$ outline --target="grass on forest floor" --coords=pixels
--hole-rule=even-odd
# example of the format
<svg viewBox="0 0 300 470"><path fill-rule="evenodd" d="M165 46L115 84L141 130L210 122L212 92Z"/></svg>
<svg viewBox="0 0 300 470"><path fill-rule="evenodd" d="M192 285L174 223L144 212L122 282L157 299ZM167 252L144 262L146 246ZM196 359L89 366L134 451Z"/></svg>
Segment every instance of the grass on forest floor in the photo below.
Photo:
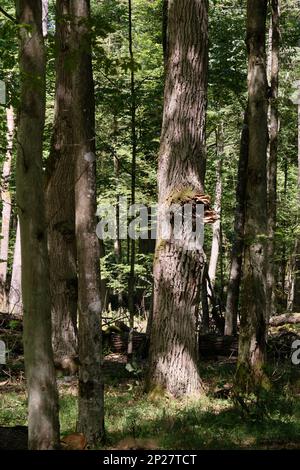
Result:
<svg viewBox="0 0 300 470"><path fill-rule="evenodd" d="M210 391L206 396L196 400L175 400L160 396L151 399L142 393L141 383L135 378L116 377L107 380L105 399L107 440L105 444L105 448L114 448L120 440L129 437L153 439L159 449L224 449L247 448L300 448L300 379L299 368L288 366L273 369L272 375L274 383L273 389L262 402L264 413L253 404L250 412L246 413L230 399L215 399L210 392L232 380L235 368L234 364L207 362L202 365L202 375ZM0 426L26 425L26 398L24 386L15 391L13 387L8 387L4 393L0 391ZM62 435L73 433L76 427L77 404L76 385L60 386L60 414Z"/></svg>

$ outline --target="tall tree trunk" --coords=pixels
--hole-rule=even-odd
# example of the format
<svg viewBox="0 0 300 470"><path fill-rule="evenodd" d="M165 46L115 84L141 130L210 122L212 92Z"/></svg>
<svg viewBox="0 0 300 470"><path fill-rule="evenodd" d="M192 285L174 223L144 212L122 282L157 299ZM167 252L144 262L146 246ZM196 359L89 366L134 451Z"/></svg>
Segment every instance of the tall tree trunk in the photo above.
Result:
<svg viewBox="0 0 300 470"><path fill-rule="evenodd" d="M175 202L184 202L186 193L194 203L198 194L203 194L205 170L205 122L208 51L208 2L204 0L169 0L167 33L168 39L168 57L166 72L163 121L158 171L159 205L169 207ZM150 346L149 368L146 384L147 390L157 386L165 388L176 397L201 392L202 384L198 369L199 352L197 339L198 309L201 293L201 284L204 261L203 248L191 249L182 230L180 241L176 240L173 233L169 240L159 240L162 227L159 219L158 226L158 237L154 265L154 300L153 317Z"/></svg>
<svg viewBox="0 0 300 470"><path fill-rule="evenodd" d="M236 198L236 204L234 228L234 237L231 254L231 262L227 292L225 315L225 335L236 335L237 331L237 322L239 303L240 286L241 282L242 270L244 230L245 216L245 202L246 186L248 159L249 145L249 134L248 111L248 107L245 112L241 140L237 181Z"/></svg>
<svg viewBox="0 0 300 470"><path fill-rule="evenodd" d="M223 164L224 142L224 135L223 122L218 127L216 134L217 161L216 166L216 179L215 198L215 202L214 209L218 218L213 225L213 234L211 252L208 273L212 289L214 289L219 255L220 249L222 249L221 244L221 214L222 192L222 168Z"/></svg>
<svg viewBox="0 0 300 470"><path fill-rule="evenodd" d="M122 260L122 242L120 236L120 196L119 191L116 195L116 221L115 219L116 227L116 237L114 243L114 252L116 260L117 265L121 264ZM115 176L117 182L119 183L120 173L120 163L118 158L116 154L113 155L114 160L114 164ZM123 296L121 291L119 289L118 294L118 309L121 309L123 305ZM117 124L115 119L115 129L117 128ZM121 277L119 273L119 279L121 282ZM115 130L116 134L117 130Z"/></svg>
<svg viewBox="0 0 300 470"><path fill-rule="evenodd" d="M115 220L116 226L116 238L114 242L114 252L116 259L117 263L119 264L121 263L122 255L122 246L120 236L120 194L117 194L116 197L116 222ZM118 181L119 179L119 162L118 158L114 155L114 164L115 176Z"/></svg>
<svg viewBox="0 0 300 470"><path fill-rule="evenodd" d="M120 195L119 192L116 196L116 238L114 242L114 253L118 264L121 263L122 255L122 245L120 237ZM114 161L114 165L115 177L118 182L119 182L120 174L120 164L119 160L115 154L113 155Z"/></svg>
<svg viewBox="0 0 300 470"><path fill-rule="evenodd" d="M205 334L209 333L210 327L209 307L208 286L209 282L208 271L207 263L205 263L203 270L202 288L201 295L202 316L201 333Z"/></svg>
<svg viewBox="0 0 300 470"><path fill-rule="evenodd" d="M300 313L300 237L298 232L296 241L295 254L295 270L294 291L293 310ZM298 104L298 225L300 222L300 101ZM300 82L299 84L299 97L300 95Z"/></svg>
<svg viewBox="0 0 300 470"><path fill-rule="evenodd" d="M45 213L42 161L42 150L45 113L45 58L42 31L42 3L35 0L17 0L17 14L20 27L20 75L21 85L17 140L18 145L16 181L17 189L17 202L20 220L22 263L22 295L24 306L24 354L28 396L28 425L30 449L52 449L58 447L59 441L58 399L51 341L51 311L50 290ZM28 24L30 29L23 26Z"/></svg>
<svg viewBox="0 0 300 470"><path fill-rule="evenodd" d="M103 436L104 430L104 418L103 387L101 367L102 359L101 327L100 252L99 241L96 234L96 167L95 144L95 113L94 88L91 51L90 22L90 2L86 0L73 0L72 5L72 18L74 30L74 44L77 48L74 58L73 85L73 108L72 112L74 135L75 177L76 238L77 242L78 274L79 339L79 407L78 428L86 437L91 446L96 445Z"/></svg>
<svg viewBox="0 0 300 470"><path fill-rule="evenodd" d="M300 311L300 237L298 233L295 240L294 248L291 261L290 272L290 280L289 284L288 293L287 310L292 312L296 312ZM297 106L298 104L298 215L297 217L299 225L300 217L300 81L297 82L299 88L298 99Z"/></svg>
<svg viewBox="0 0 300 470"><path fill-rule="evenodd" d="M132 151L131 174L131 205L135 205L136 181L136 167L137 145L136 118L136 95L135 72L135 68L133 48L132 23L132 1L128 0L129 12L129 44L130 66L130 85L131 107L131 145ZM128 360L130 360L133 352L133 332L134 326L135 304L134 299L135 295L135 263L136 247L135 238L130 238L130 267L128 291L130 323L130 327L128 343Z"/></svg>
<svg viewBox="0 0 300 470"><path fill-rule="evenodd" d="M2 208L2 220L0 244L0 311L7 311L6 283L8 259L9 237L9 233L11 213L11 198L9 186L9 182L11 173L11 167L13 152L14 122L14 114L12 106L6 109L7 133L7 137L6 139L7 143L6 156L3 167L2 174L1 190Z"/></svg>
<svg viewBox="0 0 300 470"><path fill-rule="evenodd" d="M295 312L300 312L300 242L299 237L298 237L295 243L294 258L295 256L294 263L294 268L293 277L294 275L293 284L293 296L292 311Z"/></svg>
<svg viewBox="0 0 300 470"><path fill-rule="evenodd" d="M268 206L268 234L267 279L267 312L266 316L267 320L274 314L275 304L275 236L276 224L277 202L277 160L278 138L279 125L278 106L279 67L280 26L280 13L279 0L272 0L271 4L272 8L271 31L270 71L271 91L270 107L269 144L269 149L267 165Z"/></svg>
<svg viewBox="0 0 300 470"><path fill-rule="evenodd" d="M9 307L9 312L18 315L22 315L23 311L22 295L21 284L21 271L22 267L21 260L21 250L20 227L19 219L17 223L16 237L14 249L12 272L11 283L9 293L9 299L8 303Z"/></svg>
<svg viewBox="0 0 300 470"><path fill-rule="evenodd" d="M74 163L73 133L77 130L73 128L72 111L72 101L73 97L72 82L72 76L73 70L71 66L73 54L72 45L72 34L70 22L70 0L56 0L56 47L57 51L54 125L49 158L47 162L46 175L46 199L48 234L48 247L50 255L50 271L52 306L52 321L53 333L52 338L54 353L56 360L65 356L73 356L77 354L77 277L76 254L75 225Z"/></svg>
<svg viewBox="0 0 300 470"><path fill-rule="evenodd" d="M266 30L267 0L247 0L247 40L249 64L248 68L249 132L249 148L245 207L244 256L241 304L241 317L238 364L237 371L237 382L242 389L247 389L253 385L258 386L262 384L265 357L266 311L266 266L267 210L267 187L266 168L268 137L268 103L265 42Z"/></svg>
<svg viewBox="0 0 300 470"><path fill-rule="evenodd" d="M281 253L279 266L278 273L278 288L279 286L278 292L280 292L276 302L280 304L281 308L286 309L288 301L286 293L286 288L287 266L287 245L285 237L283 237L281 249ZM284 155L284 179L283 204L286 204L287 198L287 193L289 173L288 170L289 170L288 159L286 155ZM282 222L284 232L286 228L286 222L285 218Z"/></svg>

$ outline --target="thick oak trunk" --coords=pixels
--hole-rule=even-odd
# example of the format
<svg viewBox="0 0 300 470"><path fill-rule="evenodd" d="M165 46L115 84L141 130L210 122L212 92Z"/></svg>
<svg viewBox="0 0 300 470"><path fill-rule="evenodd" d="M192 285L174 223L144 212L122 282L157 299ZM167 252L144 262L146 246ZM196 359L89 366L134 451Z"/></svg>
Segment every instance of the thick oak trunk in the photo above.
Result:
<svg viewBox="0 0 300 470"><path fill-rule="evenodd" d="M51 312L49 270L46 229L42 161L42 149L45 112L45 61L42 30L42 3L35 0L18 0L17 5L18 22L20 23L20 63L21 85L18 131L18 145L16 181L17 187L17 200L20 222L22 261L22 293L24 308L24 328L23 332L25 368L28 394L28 437L30 449L53 449L59 445L58 399L51 341Z"/></svg>
<svg viewBox="0 0 300 470"><path fill-rule="evenodd" d="M72 112L72 101L73 97L72 84L73 67L71 66L74 52L72 48L72 31L70 23L70 0L56 0L56 46L57 50L56 71L55 110L53 132L50 152L46 170L46 199L48 234L48 247L50 255L50 271L52 306L52 322L53 332L52 337L54 353L56 359L66 356L73 356L77 354L77 277L76 254L75 225L74 163L73 133L77 130L73 129Z"/></svg>
<svg viewBox="0 0 300 470"><path fill-rule="evenodd" d="M207 26L208 20L207 16L208 2L204 0L169 0L168 5L166 82L165 86L164 109L158 172L159 194L159 204L169 206L175 202L183 203L187 194L193 199L195 195L203 193L203 185L205 170L205 121L207 78ZM181 241L175 240L173 234L167 242L158 237L154 265L154 301L150 348L149 368L146 387L150 389L157 386L164 388L175 396L181 396L201 392L202 385L198 369L199 355L197 337L198 309L201 292L201 285L204 262L204 254L202 249L189 249L188 242L182 233ZM158 235L162 228L159 221Z"/></svg>

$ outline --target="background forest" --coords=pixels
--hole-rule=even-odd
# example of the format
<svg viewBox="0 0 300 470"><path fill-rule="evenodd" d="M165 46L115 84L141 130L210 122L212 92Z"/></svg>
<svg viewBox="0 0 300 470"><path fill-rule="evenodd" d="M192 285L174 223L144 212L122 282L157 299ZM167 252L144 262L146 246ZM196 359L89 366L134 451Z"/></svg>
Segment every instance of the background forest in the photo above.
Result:
<svg viewBox="0 0 300 470"><path fill-rule="evenodd" d="M0 79L4 85L0 110L1 220L0 257L0 334L6 348L0 372L0 448L24 448L36 449L71 448L168 449L237 448L300 448L300 386L299 363L292 360L294 342L300 339L300 251L299 235L300 153L300 5L298 0L213 0L207 1L187 0L185 8L179 0L17 0L0 0ZM120 200L125 197L130 204L153 205L165 198L168 191L176 201L205 204L204 254L193 253L190 258L174 248L166 248L161 240L120 238ZM96 209L100 204L115 208L116 239L98 240ZM180 109L170 124L167 119L175 89ZM197 129L185 135L169 156L167 143L188 129ZM199 184L191 189L189 172L197 175ZM184 60L191 54L195 65L192 73ZM182 54L176 62L176 40Z"/></svg>

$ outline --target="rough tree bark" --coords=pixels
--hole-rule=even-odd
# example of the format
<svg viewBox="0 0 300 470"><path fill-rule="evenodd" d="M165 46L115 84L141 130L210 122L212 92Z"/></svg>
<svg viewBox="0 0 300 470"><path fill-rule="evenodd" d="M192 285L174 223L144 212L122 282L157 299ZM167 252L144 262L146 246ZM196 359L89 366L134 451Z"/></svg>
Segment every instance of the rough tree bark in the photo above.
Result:
<svg viewBox="0 0 300 470"><path fill-rule="evenodd" d="M296 273L294 297L294 304L293 308L295 312L299 312L300 310L300 241L298 240L296 251L296 257L297 255L296 262Z"/></svg>
<svg viewBox="0 0 300 470"><path fill-rule="evenodd" d="M245 201L246 185L248 158L249 142L248 107L244 116L243 128L241 135L241 140L238 171L236 195L236 204L234 230L234 237L231 254L231 261L227 292L225 315L225 335L231 336L237 334L237 324L240 288L242 272L244 226L245 220Z"/></svg>
<svg viewBox="0 0 300 470"><path fill-rule="evenodd" d="M11 282L10 286L8 304L8 308L9 312L15 315L22 315L23 311L22 295L21 280L21 272L22 268L21 259L21 250L20 227L19 219L17 223L16 237L14 249L12 272Z"/></svg>
<svg viewBox="0 0 300 470"><path fill-rule="evenodd" d="M52 339L55 359L58 360L65 356L73 356L77 354L77 277L76 254L75 225L74 161L73 134L77 130L73 129L72 110L72 75L73 71L72 62L72 33L70 19L70 0L56 0L56 47L57 51L56 66L56 84L54 122L49 159L47 160L46 175L46 200L48 235L48 247L50 255L50 270L52 309Z"/></svg>
<svg viewBox="0 0 300 470"><path fill-rule="evenodd" d="M287 245L285 236L282 241L280 259L278 269L278 281L277 302L281 308L289 310L288 305L286 291L287 266ZM288 193L289 167L288 157L284 154L283 160L284 182L283 200L283 204L287 202ZM283 230L286 230L286 221L285 218L282 222Z"/></svg>
<svg viewBox="0 0 300 470"><path fill-rule="evenodd" d="M237 382L241 388L246 390L250 387L262 385L265 356L266 328L266 286L267 220L267 187L266 168L268 137L268 89L266 69L266 53L265 44L266 28L267 0L247 0L247 35L248 57L248 111L249 133L249 147L245 207L244 249L243 254L244 259L241 298L241 317L237 374Z"/></svg>
<svg viewBox="0 0 300 470"><path fill-rule="evenodd" d="M183 203L188 194L190 200L194 200L198 194L203 194L203 184L205 172L205 122L208 51L207 45L208 37L208 2L204 0L169 0L168 5L166 82L165 83L164 110L158 172L159 194L159 204L168 207L176 202ZM182 233L181 241L175 240L173 234L169 240L157 239L154 267L154 295L153 318L150 342L149 368L145 388L162 387L175 396L181 396L201 392L202 384L198 369L199 354L196 329L198 317L198 308L201 292L201 284L204 261L203 249L190 250ZM159 221L158 234L162 230Z"/></svg>
<svg viewBox="0 0 300 470"><path fill-rule="evenodd" d="M212 289L214 290L218 261L220 249L222 249L221 244L221 214L222 192L222 168L223 164L224 142L224 135L223 122L218 127L216 134L217 161L216 166L216 177L215 198L214 209L218 218L213 225L213 232L211 252L208 273ZM211 291L211 295L213 294Z"/></svg>
<svg viewBox="0 0 300 470"><path fill-rule="evenodd" d="M131 128L131 201L131 205L135 205L136 181L136 168L137 146L136 112L137 111L136 100L135 66L133 47L132 1L128 0L128 13L129 17L128 28L129 52L130 60L130 100ZM130 320L130 329L128 343L128 359L130 362L133 352L133 336L134 326L135 304L134 300L135 288L135 270L136 248L135 238L129 239L130 253L130 269L128 287L128 301Z"/></svg>
<svg viewBox="0 0 300 470"><path fill-rule="evenodd" d="M6 140L7 142L6 157L3 165L1 187L2 211L2 219L0 245L0 311L7 311L6 283L8 259L9 237L9 233L11 213L11 198L9 186L9 182L11 173L11 167L13 152L14 122L14 114L12 106L11 106L6 109L7 135Z"/></svg>
<svg viewBox="0 0 300 470"><path fill-rule="evenodd" d="M45 112L45 58L42 31L42 2L34 0L17 0L17 15L20 26L20 55L19 59L21 84L17 139L18 146L16 176L17 202L20 222L22 257L22 294L24 306L24 329L23 334L25 367L28 395L28 417L29 449L52 449L59 446L58 399L51 341L51 312L49 268L47 245L42 162L42 149Z"/></svg>
<svg viewBox="0 0 300 470"><path fill-rule="evenodd" d="M116 237L114 243L114 252L117 264L121 264L122 260L122 241L120 237L120 195L119 190L116 195L116 216L115 220L116 226ZM120 178L120 162L114 150L113 157L114 161L114 165L115 177L118 185ZM122 292L118 291L118 310L122 309L123 305L123 297ZM114 134L117 135L117 121L115 118L114 123ZM102 282L103 284L103 279Z"/></svg>
<svg viewBox="0 0 300 470"><path fill-rule="evenodd" d="M290 302L290 307L288 310L295 312L300 312L300 238L299 234L297 234L294 246L294 249L292 257L293 258L291 263L292 265L292 292ZM299 90L298 97L298 183L298 225L300 221L300 80L298 83Z"/></svg>
<svg viewBox="0 0 300 470"><path fill-rule="evenodd" d="M49 8L48 4L48 0L42 0L42 30L44 38L47 36L48 32L48 12Z"/></svg>
<svg viewBox="0 0 300 470"><path fill-rule="evenodd" d="M298 232L295 249L295 272L294 291L293 310L300 313L300 237ZM300 222L300 102L298 108L298 209L299 207L298 214L298 225Z"/></svg>
<svg viewBox="0 0 300 470"><path fill-rule="evenodd" d="M75 67L73 73L73 127L76 131L74 138L75 170L75 210L78 270L79 350L79 405L78 428L86 437L88 442L91 446L98 444L104 433L104 419L103 386L101 368L102 357L101 330L100 249L96 231L96 167L95 144L95 113L94 90L91 50L90 25L90 2L86 0L73 0L72 5L72 17L74 32L74 43L77 47L74 59Z"/></svg>
<svg viewBox="0 0 300 470"><path fill-rule="evenodd" d="M280 11L279 0L272 0L271 5L272 10L271 27L270 74L271 87L269 132L269 148L267 166L268 214L268 240L267 273L267 311L266 315L267 321L274 314L275 304L275 236L276 224L277 202L277 159L278 139L279 125L278 102L279 72L279 58L280 36Z"/></svg>

